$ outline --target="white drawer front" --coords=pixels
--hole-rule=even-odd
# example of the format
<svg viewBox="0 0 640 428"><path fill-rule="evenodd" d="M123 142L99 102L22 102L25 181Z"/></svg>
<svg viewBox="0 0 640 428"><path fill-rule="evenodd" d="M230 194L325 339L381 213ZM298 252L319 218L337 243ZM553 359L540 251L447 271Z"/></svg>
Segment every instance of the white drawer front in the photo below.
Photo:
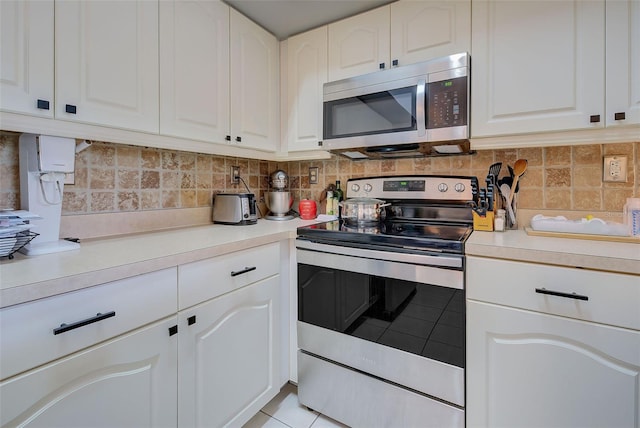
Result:
<svg viewBox="0 0 640 428"><path fill-rule="evenodd" d="M640 276L586 270L468 256L466 272L466 298L526 309L633 329L640 330ZM564 295L544 294L546 293L560 293Z"/></svg>
<svg viewBox="0 0 640 428"><path fill-rule="evenodd" d="M0 379L4 379L29 369L116 336L172 314L177 311L177 281L176 268L170 268L40 300L0 309ZM64 324L72 329L65 331L59 329ZM95 315L102 314L102 318Z"/></svg>
<svg viewBox="0 0 640 428"><path fill-rule="evenodd" d="M280 259L280 243L274 243L265 245L179 266L178 271L179 306L180 310L194 305L236 289L279 273Z"/></svg>

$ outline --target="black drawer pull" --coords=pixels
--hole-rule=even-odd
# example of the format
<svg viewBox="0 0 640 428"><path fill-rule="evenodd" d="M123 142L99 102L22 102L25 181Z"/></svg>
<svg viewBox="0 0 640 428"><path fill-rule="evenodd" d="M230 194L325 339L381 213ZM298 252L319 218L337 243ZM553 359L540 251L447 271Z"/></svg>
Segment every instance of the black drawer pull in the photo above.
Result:
<svg viewBox="0 0 640 428"><path fill-rule="evenodd" d="M233 277L250 272L256 270L256 269L255 265L254 267L246 267L243 269L239 271L233 271L231 272L231 276Z"/></svg>
<svg viewBox="0 0 640 428"><path fill-rule="evenodd" d="M38 99L37 102L37 107L38 109L49 110L50 106L49 101L40 99Z"/></svg>
<svg viewBox="0 0 640 428"><path fill-rule="evenodd" d="M567 293L549 290L548 290L544 288L536 288L535 291L537 293L556 296L570 298L574 299L587 301L589 296L579 295L575 293Z"/></svg>
<svg viewBox="0 0 640 428"><path fill-rule="evenodd" d="M614 120L624 120L626 119L626 115L625 112L618 112L614 114Z"/></svg>
<svg viewBox="0 0 640 428"><path fill-rule="evenodd" d="M238 135L235 139L236 142L241 142L242 140L243 139L239 136Z"/></svg>
<svg viewBox="0 0 640 428"><path fill-rule="evenodd" d="M398 66L398 59L394 59L392 62L392 66Z"/></svg>
<svg viewBox="0 0 640 428"><path fill-rule="evenodd" d="M383 70L384 68L385 70L385 64L384 62L379 64L379 69Z"/></svg>
<svg viewBox="0 0 640 428"><path fill-rule="evenodd" d="M106 313L99 313L94 317L83 320L69 324L62 323L59 327L54 329L52 334L56 335L75 329L81 327L113 317L116 315L115 311L111 311Z"/></svg>
<svg viewBox="0 0 640 428"><path fill-rule="evenodd" d="M65 107L65 112L71 114L76 114L77 110L77 109L75 105L66 104Z"/></svg>
<svg viewBox="0 0 640 428"><path fill-rule="evenodd" d="M591 115L590 118L590 123L599 123L600 121L600 115Z"/></svg>

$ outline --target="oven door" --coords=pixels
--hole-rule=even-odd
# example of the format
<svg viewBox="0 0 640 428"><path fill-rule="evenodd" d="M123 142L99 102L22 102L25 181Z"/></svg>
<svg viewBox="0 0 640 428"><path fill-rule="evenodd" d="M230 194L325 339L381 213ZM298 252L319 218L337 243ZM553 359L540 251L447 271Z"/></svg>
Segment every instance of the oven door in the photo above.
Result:
<svg viewBox="0 0 640 428"><path fill-rule="evenodd" d="M460 406L464 406L465 323L462 256L454 256L403 254L328 245L298 240L298 345L303 352L329 360Z"/></svg>
<svg viewBox="0 0 640 428"><path fill-rule="evenodd" d="M426 134L425 99L426 76L419 78L402 79L378 84L363 84L364 86L331 93L325 93L323 105L324 141L326 147L330 149L339 149L355 147L368 147L401 143L425 142Z"/></svg>

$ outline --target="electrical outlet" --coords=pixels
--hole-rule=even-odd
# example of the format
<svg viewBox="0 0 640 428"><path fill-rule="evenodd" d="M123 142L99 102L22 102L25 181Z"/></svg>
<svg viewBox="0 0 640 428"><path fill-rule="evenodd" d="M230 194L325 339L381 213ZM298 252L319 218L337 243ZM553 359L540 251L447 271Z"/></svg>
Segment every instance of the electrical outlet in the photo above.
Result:
<svg viewBox="0 0 640 428"><path fill-rule="evenodd" d="M627 182L627 173L628 157L626 156L612 155L610 156L605 156L603 164L603 181L608 182Z"/></svg>
<svg viewBox="0 0 640 428"><path fill-rule="evenodd" d="M74 185L75 183L75 173L66 173L65 175L64 184L67 185Z"/></svg>
<svg viewBox="0 0 640 428"><path fill-rule="evenodd" d="M318 174L319 168L317 167L310 167L309 170L309 183L312 184L318 184Z"/></svg>
<svg viewBox="0 0 640 428"><path fill-rule="evenodd" d="M240 175L240 171L239 166L232 166L231 171L231 183L235 184L239 184Z"/></svg>

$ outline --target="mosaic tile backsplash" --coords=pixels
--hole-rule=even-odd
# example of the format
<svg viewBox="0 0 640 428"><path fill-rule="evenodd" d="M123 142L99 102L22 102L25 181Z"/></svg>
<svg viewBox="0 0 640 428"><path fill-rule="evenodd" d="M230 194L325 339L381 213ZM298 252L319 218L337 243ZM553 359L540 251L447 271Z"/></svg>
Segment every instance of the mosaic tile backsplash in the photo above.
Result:
<svg viewBox="0 0 640 428"><path fill-rule="evenodd" d="M482 182L491 163L503 161L502 175L507 172L506 165L511 165L519 158L528 159L528 170L521 179L518 207L528 209L575 210L621 212L627 197L640 197L640 142L615 144L595 144L572 146L479 151L472 155L416 159L353 161L337 156L321 161L272 162L97 142L77 155L74 184L65 185L62 215L154 210L211 206L213 195L224 192L246 192L245 186L230 183L230 170L232 165L240 166L240 174L252 192L262 197L268 189L268 176L280 168L290 175L290 187L296 199L307 198L319 200L328 185L340 179L345 187L347 179L365 176L419 174L476 175ZM0 209L20 209L18 153L18 133L0 131ZM609 154L629 156L628 180L624 183L602 182L602 158ZM309 167L319 167L319 184L309 184Z"/></svg>

